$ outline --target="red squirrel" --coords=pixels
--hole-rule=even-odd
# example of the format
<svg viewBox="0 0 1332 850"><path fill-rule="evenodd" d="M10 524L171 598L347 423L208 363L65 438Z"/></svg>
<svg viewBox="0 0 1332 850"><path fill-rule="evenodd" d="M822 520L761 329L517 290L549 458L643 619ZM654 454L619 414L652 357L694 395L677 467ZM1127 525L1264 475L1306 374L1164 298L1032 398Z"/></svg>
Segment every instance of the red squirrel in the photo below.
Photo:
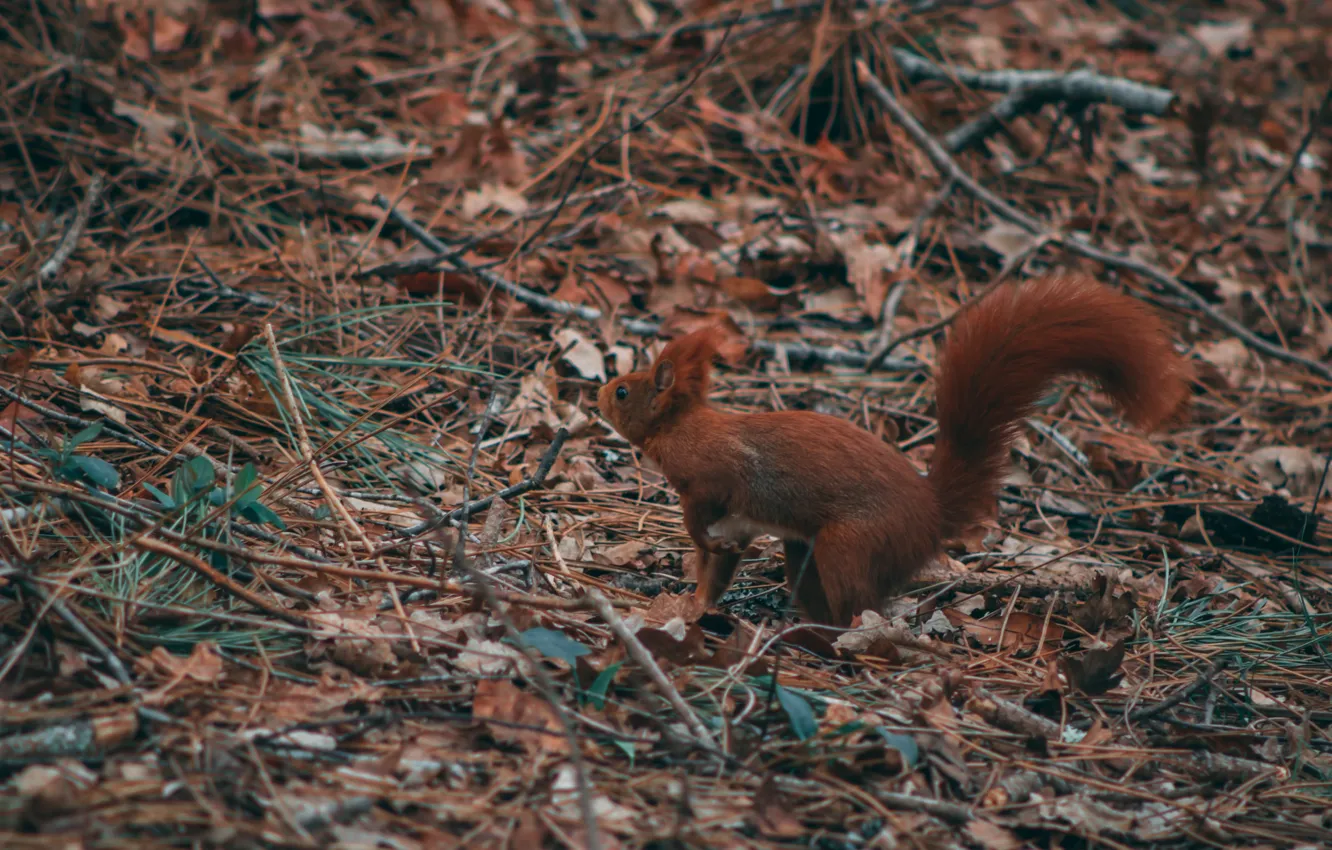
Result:
<svg viewBox="0 0 1332 850"><path fill-rule="evenodd" d="M1130 422L1149 431L1183 417L1189 407L1191 367L1173 350L1164 322L1149 308L1087 276L1063 273L994 289L960 312L942 349L936 384L937 435L930 472L924 477L896 447L840 418L808 411L733 413L714 408L707 400L712 359L723 337L717 327L704 328L669 342L649 369L617 377L599 389L598 409L617 431L657 465L679 494L685 528L698 549L698 603L711 608L728 589L743 552L754 537L767 533L784 541L788 586L804 575L792 592L808 620L845 628L865 608L874 608L943 550L943 544L991 514L1020 420L1031 414L1050 382L1062 374L1078 374L1094 379Z"/></svg>

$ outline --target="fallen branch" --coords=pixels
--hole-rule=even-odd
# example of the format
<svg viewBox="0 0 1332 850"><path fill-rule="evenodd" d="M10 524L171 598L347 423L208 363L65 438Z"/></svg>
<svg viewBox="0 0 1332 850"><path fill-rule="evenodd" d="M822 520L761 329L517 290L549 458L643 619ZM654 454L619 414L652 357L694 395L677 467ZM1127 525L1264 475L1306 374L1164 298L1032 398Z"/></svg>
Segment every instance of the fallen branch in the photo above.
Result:
<svg viewBox="0 0 1332 850"><path fill-rule="evenodd" d="M1012 70L982 71L956 66L944 66L900 48L894 48L892 54L904 77L913 83L925 81L956 82L973 89L1010 93L1039 86L1049 98L1077 104L1102 103L1113 105L1130 111L1158 115L1164 115L1176 95L1169 90L1136 82L1122 78L1105 76L1088 70L1065 72L1042 70Z"/></svg>
<svg viewBox="0 0 1332 850"><path fill-rule="evenodd" d="M645 670L666 699L682 717L699 745L715 752L716 746L714 739L692 708L682 697L647 649L629 629L615 612L606 597L595 589L591 589L584 598L586 606L598 614L624 646L629 657Z"/></svg>
<svg viewBox="0 0 1332 850"><path fill-rule="evenodd" d="M376 204L390 211L390 215L401 226L452 266L530 306L559 315L572 315L587 322L596 322L602 319L604 312L597 308L560 300L533 291L490 271L474 267L461 256L459 251L448 246L400 211L382 194L374 198ZM863 369L869 356L864 353L812 345L803 342L781 343L756 339L752 344L753 348L771 356L780 356L790 360L813 360L821 363ZM627 330L638 335L655 335L660 329L659 323L619 316L618 321ZM882 369L895 371L917 371L922 365L914 360L883 360Z"/></svg>
<svg viewBox="0 0 1332 850"><path fill-rule="evenodd" d="M25 283L14 288L6 297L6 302L12 306L16 306L34 289L43 284L51 282L55 279L73 254L90 220L92 210L105 187L105 177L100 172L93 176L81 202L77 206L74 218L62 236L51 256L40 266L35 276Z"/></svg>
<svg viewBox="0 0 1332 850"><path fill-rule="evenodd" d="M976 687L973 692L973 698L968 702L968 707L997 728L1037 738L1043 738L1052 742L1062 741L1061 726L1055 722L1032 712L1022 706L996 696L983 687Z"/></svg>
<svg viewBox="0 0 1332 850"><path fill-rule="evenodd" d="M946 134L943 141L946 148L954 154L959 153L997 132L1016 117L1036 111L1048 104L1067 100L1063 88L1058 79L1036 83L1017 89L994 103L982 113ZM1075 102L1069 103L1074 106L1082 105Z"/></svg>
<svg viewBox="0 0 1332 850"><path fill-rule="evenodd" d="M1152 264L1099 248L1076 235L1050 232L1036 219L1017 209L981 185L969 175L870 71L864 61L858 59L855 63L859 80L923 150L942 175L953 180L1000 216L1018 225L1040 239L1061 245L1073 253L1139 275L1178 295L1210 319L1212 323L1239 338L1251 348L1282 361L1296 364L1328 380L1332 380L1332 366L1297 354L1265 340L1218 310L1198 293L1177 278Z"/></svg>
<svg viewBox="0 0 1332 850"><path fill-rule="evenodd" d="M410 157L419 160L427 160L435 153L429 145L405 144L391 137L375 139L347 138L315 138L303 139L292 142L280 141L269 141L261 144L261 150L266 154L275 158L295 163L305 160L338 163L344 165L364 163L381 163Z"/></svg>

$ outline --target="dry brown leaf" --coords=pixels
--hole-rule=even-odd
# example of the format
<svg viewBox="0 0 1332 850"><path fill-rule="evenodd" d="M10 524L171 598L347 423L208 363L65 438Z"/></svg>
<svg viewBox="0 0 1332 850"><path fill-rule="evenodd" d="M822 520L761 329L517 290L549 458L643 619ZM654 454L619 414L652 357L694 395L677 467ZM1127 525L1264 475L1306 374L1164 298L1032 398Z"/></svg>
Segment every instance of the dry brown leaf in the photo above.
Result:
<svg viewBox="0 0 1332 850"><path fill-rule="evenodd" d="M1274 489L1286 489L1296 498L1311 496L1321 480L1325 461L1306 448L1301 446L1268 446L1252 452L1247 459L1248 464L1265 484Z"/></svg>
<svg viewBox="0 0 1332 850"><path fill-rule="evenodd" d="M640 541L628 541L617 545L597 550L593 555L597 561L618 567L624 566L631 563L643 552L647 551L650 547Z"/></svg>
<svg viewBox="0 0 1332 850"><path fill-rule="evenodd" d="M764 282L755 278L746 277L724 276L718 280L718 286L727 296L743 302L756 309L772 309L778 305L779 299Z"/></svg>
<svg viewBox="0 0 1332 850"><path fill-rule="evenodd" d="M485 721L490 734L497 740L517 743L531 754L552 753L566 754L570 753L569 742L560 719L550 704L539 696L518 688L509 680L484 679L478 682L472 704L472 714L475 719Z"/></svg>
<svg viewBox="0 0 1332 850"><path fill-rule="evenodd" d="M1065 656L1061 658L1066 676L1070 684L1085 694L1092 696L1103 694L1118 686L1124 675L1120 670L1125 652L1125 639L1122 637L1111 646L1091 649L1079 657Z"/></svg>
<svg viewBox="0 0 1332 850"><path fill-rule="evenodd" d="M589 380L603 382L607 379L604 356L598 347L582 333L572 328L564 328L554 333L553 338L561 351L561 360L571 366L580 377Z"/></svg>
<svg viewBox="0 0 1332 850"><path fill-rule="evenodd" d="M1044 617L1020 611L1012 611L1005 622L1001 615L985 620L978 620L952 609L945 609L943 613L954 626L959 627L979 641L982 645L993 647L999 644L1002 630L1002 649L1019 649L1035 646L1041 638L1043 629L1047 648L1062 637L1062 628L1052 622L1047 626Z"/></svg>
<svg viewBox="0 0 1332 850"><path fill-rule="evenodd" d="M973 840L987 850L1016 850L1023 846L1023 842L1010 830L986 820L977 818L969 821L966 826L966 830Z"/></svg>
<svg viewBox="0 0 1332 850"><path fill-rule="evenodd" d="M769 774L761 784L753 799L755 817L759 831L767 838L790 838L805 834L806 830L800 821L792 812L789 802L784 799L777 786L774 775Z"/></svg>
<svg viewBox="0 0 1332 850"><path fill-rule="evenodd" d="M451 90L437 90L429 96L415 100L411 108L412 114L419 120L428 125L439 127L461 126L465 123L471 111L462 92Z"/></svg>
<svg viewBox="0 0 1332 850"><path fill-rule="evenodd" d="M673 594L662 592L655 597L649 606L643 613L644 622L656 625L663 625L677 618L690 622L695 620L704 612L694 593Z"/></svg>

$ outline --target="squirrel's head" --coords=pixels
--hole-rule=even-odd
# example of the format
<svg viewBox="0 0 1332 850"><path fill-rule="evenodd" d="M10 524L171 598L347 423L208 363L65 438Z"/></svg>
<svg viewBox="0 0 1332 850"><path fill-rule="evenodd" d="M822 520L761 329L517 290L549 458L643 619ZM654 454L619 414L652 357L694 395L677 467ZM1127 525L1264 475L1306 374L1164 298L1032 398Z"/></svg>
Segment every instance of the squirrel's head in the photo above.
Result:
<svg viewBox="0 0 1332 850"><path fill-rule="evenodd" d="M669 425L673 419L693 405L706 402L712 358L722 341L721 329L709 326L672 341L666 346L650 368L618 377L603 385L598 394L598 406L603 417L624 437L636 446L642 446L645 441Z"/></svg>

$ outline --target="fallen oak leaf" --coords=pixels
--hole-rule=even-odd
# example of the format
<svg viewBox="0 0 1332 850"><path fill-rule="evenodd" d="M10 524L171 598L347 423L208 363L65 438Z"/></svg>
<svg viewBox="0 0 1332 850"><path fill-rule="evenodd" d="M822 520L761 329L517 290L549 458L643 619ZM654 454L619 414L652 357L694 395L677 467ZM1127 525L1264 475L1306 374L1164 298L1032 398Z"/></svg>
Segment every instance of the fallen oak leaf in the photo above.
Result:
<svg viewBox="0 0 1332 850"><path fill-rule="evenodd" d="M1061 658L1065 674L1070 684L1088 696L1094 696L1106 693L1119 685L1125 675L1119 670L1125 655L1125 640L1122 636L1116 643L1108 647L1090 649L1080 657L1065 656Z"/></svg>
<svg viewBox="0 0 1332 850"><path fill-rule="evenodd" d="M472 717L485 723L489 732L496 740L518 744L530 753L552 752L567 755L571 750L561 722L553 707L541 697L520 689L508 680L483 679L477 683L472 705Z"/></svg>

